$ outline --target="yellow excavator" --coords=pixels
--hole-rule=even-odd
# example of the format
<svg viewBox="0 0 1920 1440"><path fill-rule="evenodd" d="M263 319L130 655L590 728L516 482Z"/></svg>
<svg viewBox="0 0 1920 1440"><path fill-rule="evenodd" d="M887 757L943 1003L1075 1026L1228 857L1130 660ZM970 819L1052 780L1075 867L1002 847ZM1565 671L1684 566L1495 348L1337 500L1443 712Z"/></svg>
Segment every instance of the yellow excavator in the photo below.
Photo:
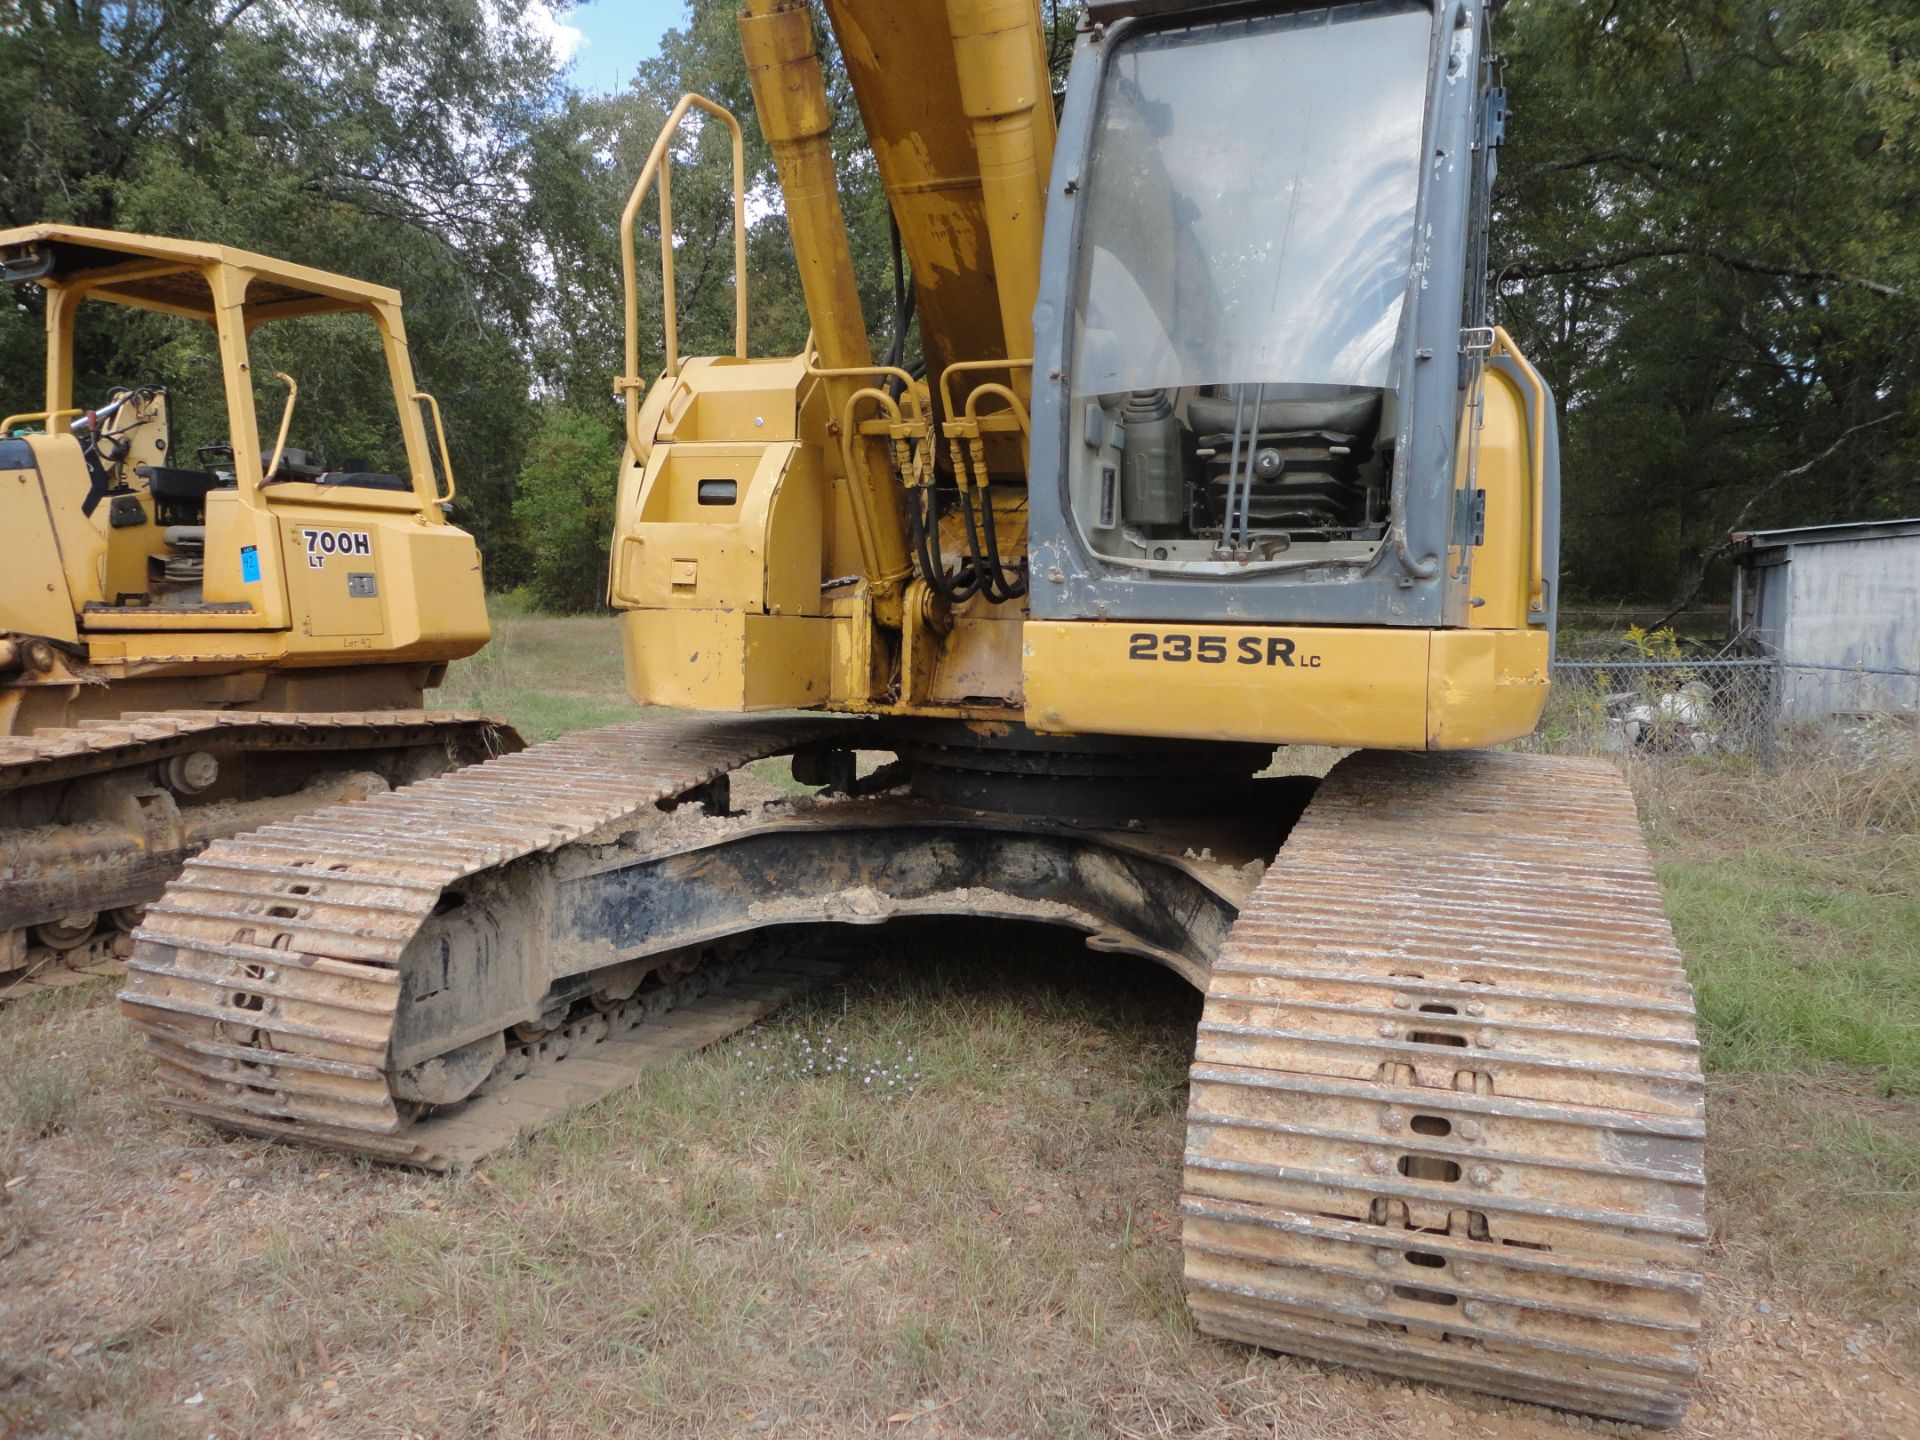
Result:
<svg viewBox="0 0 1920 1440"><path fill-rule="evenodd" d="M453 489L436 405L414 385L395 291L215 245L48 224L0 232L0 281L41 289L46 325L44 408L0 421L0 522L8 556L0 585L0 997L115 969L142 912L186 861L212 840L372 794L519 747L517 736L481 716L419 709L450 660L475 652L489 636L476 546L444 513ZM281 328L315 323L352 330L386 360L393 414L356 435L386 441L389 453L321 463L318 450L293 447L298 381L286 374L276 431L258 426L252 361ZM104 394L75 397L77 360L103 317L129 308L166 318L174 344L195 342L219 393L184 397L206 437L189 457L178 453L169 388L138 376ZM432 412L445 490L432 472L421 406Z"/></svg>
<svg viewBox="0 0 1920 1440"><path fill-rule="evenodd" d="M741 129L721 105L690 95L673 111L624 213L627 435L609 577L635 700L699 713L589 731L206 852L148 914L122 996L171 1104L227 1128L427 1168L459 1168L665 1058L739 1029L833 971L793 928L945 913L1050 922L1172 969L1203 991L1181 1195L1188 1299L1202 1330L1250 1345L1654 1425L1678 1419L1695 1369L1704 1235L1703 1095L1691 995L1623 780L1604 763L1489 749L1529 734L1547 696L1558 546L1555 411L1546 384L1485 311L1487 201L1506 119L1483 5L1458 1L1092 0L1057 110L1034 0L748 0L739 24L761 130L772 148L814 335L800 355L749 356ZM669 161L686 120L733 138L736 353L678 353ZM876 362L838 196L815 25L822 13L838 44L901 238L894 363ZM658 189L665 364L641 375L634 224ZM729 775L786 756L803 797L735 808ZM1269 775L1276 745L1348 750L1321 781Z"/></svg>

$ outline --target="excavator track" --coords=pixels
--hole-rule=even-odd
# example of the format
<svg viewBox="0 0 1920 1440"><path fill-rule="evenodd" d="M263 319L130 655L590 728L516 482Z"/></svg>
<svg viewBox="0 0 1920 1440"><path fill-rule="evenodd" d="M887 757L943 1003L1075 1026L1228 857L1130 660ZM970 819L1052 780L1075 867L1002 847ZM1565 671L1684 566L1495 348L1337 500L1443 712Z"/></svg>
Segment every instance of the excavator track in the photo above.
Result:
<svg viewBox="0 0 1920 1440"><path fill-rule="evenodd" d="M1182 1203L1188 1295L1201 1328L1216 1335L1298 1355L1654 1425L1678 1421L1697 1362L1704 1214L1704 1102L1691 995L1624 780L1606 763L1518 754L1415 756L1366 751L1337 765L1239 916L1213 968L1193 1067Z"/></svg>
<svg viewBox="0 0 1920 1440"><path fill-rule="evenodd" d="M452 1106L421 1106L398 1095L388 1065L404 984L402 952L450 891L531 855L622 835L661 821L663 810L757 759L790 751L833 723L652 720L577 734L391 793L216 844L190 864L137 931L122 1006L156 1058L165 1104L230 1129L438 1171L468 1165L565 1112L623 1088L647 1066L736 1032L837 971L831 964L718 945L663 972L618 1004L580 1006L546 1033L509 1035L504 1055L476 1095Z"/></svg>
<svg viewBox="0 0 1920 1440"><path fill-rule="evenodd" d="M139 908L156 897L189 856L218 837L368 795L398 783L521 748L517 734L483 714L450 711L383 710L360 712L171 711L133 714L0 740L0 1001L120 971ZM191 804L196 792L221 782L222 770L235 762L272 767L309 783L258 793L247 789ZM69 797L80 786L88 796L82 819L69 818Z"/></svg>
<svg viewBox="0 0 1920 1440"><path fill-rule="evenodd" d="M1363 752L1335 767L1252 892L1152 889L1082 928L1111 947L1158 954L1152 916L1186 915L1208 995L1194 1064L1182 1201L1190 1302L1203 1329L1242 1342L1592 1413L1663 1425L1678 1419L1696 1363L1704 1221L1703 1098L1690 994L1624 782L1605 764L1522 755L1408 756ZM217 843L191 863L138 929L122 1006L154 1055L165 1104L230 1129L432 1170L456 1169L632 1082L645 1067L731 1035L837 971L833 965L731 938L746 928L863 916L822 907L804 855L839 857L825 884L903 886L916 871L863 870L860 823L898 826L899 842L953 808L910 801L825 806L769 821L727 809L728 775L762 757L880 743L860 722L824 717L789 721L654 719L576 735L384 795ZM1094 868L1087 849L1053 871L1039 849L1020 875L1092 876L1059 910L1084 915L1127 874L1205 876L1206 862L1170 854L1147 872ZM635 952L589 921L646 914L651 906L682 915L684 942ZM558 1008L480 997L490 974L528 964ZM1066 822L1029 819L987 847L1099 838ZM730 899L756 873L768 900L702 920L699 900ZM753 850L831 821L818 850ZM970 852L943 830L925 855L956 865ZM871 920L914 898L897 887L874 893ZM1225 905L1212 940L1197 942L1199 917ZM687 830L677 807L712 807ZM595 988L634 965L625 988ZM485 963L461 970L462 944Z"/></svg>

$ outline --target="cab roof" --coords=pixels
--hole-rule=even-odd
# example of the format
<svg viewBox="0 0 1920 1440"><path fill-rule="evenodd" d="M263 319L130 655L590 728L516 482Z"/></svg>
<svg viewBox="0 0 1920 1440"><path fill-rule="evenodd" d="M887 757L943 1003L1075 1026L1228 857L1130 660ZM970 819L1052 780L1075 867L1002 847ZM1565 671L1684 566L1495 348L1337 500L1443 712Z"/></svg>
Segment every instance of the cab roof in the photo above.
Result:
<svg viewBox="0 0 1920 1440"><path fill-rule="evenodd" d="M213 297L204 278L211 266L251 272L244 308L258 320L400 305L400 294L392 289L222 245L82 227L42 224L0 231L0 278L55 288L85 284L89 297L212 321Z"/></svg>

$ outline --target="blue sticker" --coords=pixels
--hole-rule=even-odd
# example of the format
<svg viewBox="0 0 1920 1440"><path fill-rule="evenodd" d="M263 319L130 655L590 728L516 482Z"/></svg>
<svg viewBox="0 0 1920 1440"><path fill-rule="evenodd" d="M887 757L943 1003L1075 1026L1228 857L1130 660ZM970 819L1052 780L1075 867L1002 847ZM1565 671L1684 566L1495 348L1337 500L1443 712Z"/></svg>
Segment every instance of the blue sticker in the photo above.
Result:
<svg viewBox="0 0 1920 1440"><path fill-rule="evenodd" d="M243 546L240 551L241 571L242 580L246 583L261 581L261 567L257 547L253 546Z"/></svg>

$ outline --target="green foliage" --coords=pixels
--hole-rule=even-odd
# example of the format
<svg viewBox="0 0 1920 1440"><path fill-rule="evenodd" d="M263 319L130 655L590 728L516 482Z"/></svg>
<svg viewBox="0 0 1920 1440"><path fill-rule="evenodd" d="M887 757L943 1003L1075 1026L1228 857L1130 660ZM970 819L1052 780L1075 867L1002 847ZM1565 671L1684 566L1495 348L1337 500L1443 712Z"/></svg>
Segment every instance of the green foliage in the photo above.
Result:
<svg viewBox="0 0 1920 1440"><path fill-rule="evenodd" d="M548 409L528 445L512 512L522 527L529 556L529 586L538 605L563 614L598 608L604 604L616 478L623 446L616 417L565 407Z"/></svg>
<svg viewBox="0 0 1920 1440"><path fill-rule="evenodd" d="M458 518L479 532L496 582L517 579L510 518L512 484L533 419L524 360L540 300L521 203L535 133L560 102L555 58L521 7L471 0L269 0L217 5L138 0L115 5L19 0L0 13L0 228L50 220L216 241L393 285L403 292L416 377L442 401L462 499ZM83 335L76 398L101 399L111 384L153 379L176 389L187 442L223 438L224 419L206 338L166 317L114 312ZM368 413L356 391L385 377L341 371L338 333L261 334L302 387L300 418L313 426L289 441L346 456L379 446L351 417ZM0 400L7 409L38 409L42 360L38 291L23 286L0 311ZM279 394L262 397L277 420Z"/></svg>
<svg viewBox="0 0 1920 1440"><path fill-rule="evenodd" d="M1623 636L1624 641L1642 660L1678 660L1683 653L1677 632L1672 627L1661 627L1650 630L1636 624L1627 626Z"/></svg>
<svg viewBox="0 0 1920 1440"><path fill-rule="evenodd" d="M749 351L761 355L798 352L809 330L771 152L759 129L738 35L736 0L688 0L685 23L662 36L658 55L641 63L628 89L608 96L571 95L532 139L526 219L553 268L555 283L533 352L533 369L542 388L574 405L607 405L611 379L624 371L619 217L665 118L683 93L695 92L719 101L739 119L744 133L744 184L748 195ZM684 122L670 157L676 248L677 341L682 355L731 354L735 345L731 149L725 128L695 113ZM835 118L833 136L852 251L876 351L884 352L892 342L892 298L887 204L830 28L817 21L816 36ZM658 376L664 352L657 196L649 193L634 230L640 379Z"/></svg>
<svg viewBox="0 0 1920 1440"><path fill-rule="evenodd" d="M1728 530L1912 514L1920 495L1920 250L1912 242L1912 217L1920 207L1920 11L1861 0L1658 0L1627 6L1564 0L1514 0L1500 18L1516 119L1503 158L1494 237L1496 313L1550 378L1563 408L1566 582L1578 593L1686 601L1725 555Z"/></svg>

